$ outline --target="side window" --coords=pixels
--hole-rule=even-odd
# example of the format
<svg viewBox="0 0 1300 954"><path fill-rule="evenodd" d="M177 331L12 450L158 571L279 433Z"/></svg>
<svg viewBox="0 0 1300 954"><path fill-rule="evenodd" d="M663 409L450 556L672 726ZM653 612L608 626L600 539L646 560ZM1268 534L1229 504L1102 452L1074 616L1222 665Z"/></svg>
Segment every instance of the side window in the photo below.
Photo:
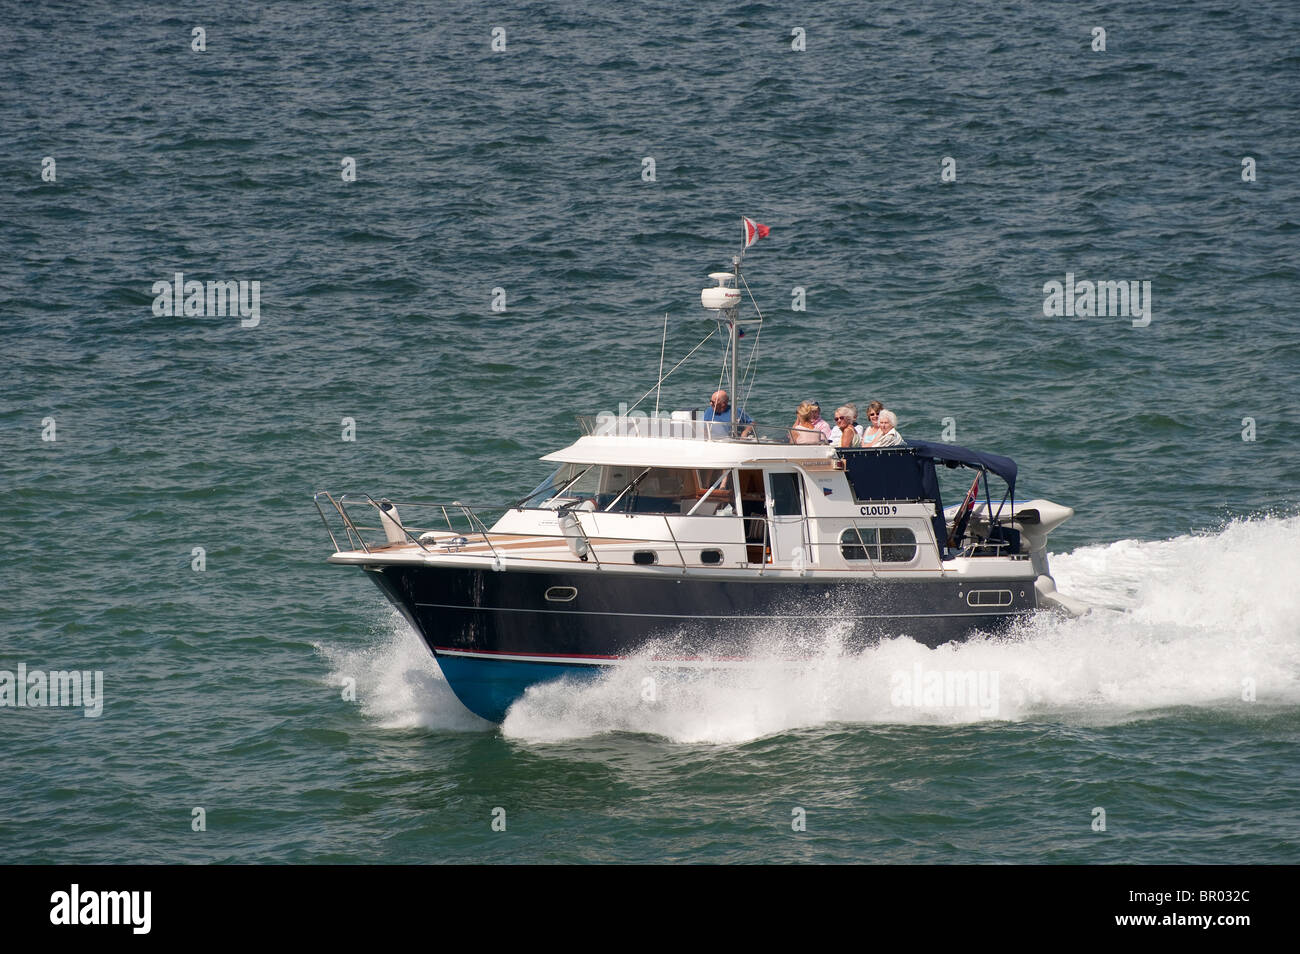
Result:
<svg viewBox="0 0 1300 954"><path fill-rule="evenodd" d="M915 535L909 527L863 527L859 528L849 527L840 534L840 547L843 558L848 561L867 560L879 562L907 563L914 559L917 552Z"/></svg>
<svg viewBox="0 0 1300 954"><path fill-rule="evenodd" d="M772 473L769 478L771 483L773 502L773 516L802 516L802 511L800 492L800 475L793 473Z"/></svg>
<svg viewBox="0 0 1300 954"><path fill-rule="evenodd" d="M917 550L916 541L913 531L909 528L903 527L886 527L880 529L881 559L885 562L910 562L915 558Z"/></svg>
<svg viewBox="0 0 1300 954"><path fill-rule="evenodd" d="M876 532L874 528L857 528L851 527L846 529L841 533L840 540L841 553L845 560L878 560L878 549Z"/></svg>

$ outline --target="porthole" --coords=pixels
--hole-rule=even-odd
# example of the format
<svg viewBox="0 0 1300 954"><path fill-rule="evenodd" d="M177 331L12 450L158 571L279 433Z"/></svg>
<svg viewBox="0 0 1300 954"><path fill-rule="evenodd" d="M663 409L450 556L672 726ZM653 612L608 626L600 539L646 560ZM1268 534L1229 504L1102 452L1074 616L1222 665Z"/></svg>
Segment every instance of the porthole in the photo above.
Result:
<svg viewBox="0 0 1300 954"><path fill-rule="evenodd" d="M966 597L968 605L975 607L994 606L1007 606L1012 603L1013 595L1010 590L970 590Z"/></svg>
<svg viewBox="0 0 1300 954"><path fill-rule="evenodd" d="M633 562L638 565L651 565L657 563L657 554L653 551L635 551L633 554Z"/></svg>
<svg viewBox="0 0 1300 954"><path fill-rule="evenodd" d="M553 586L546 590L544 596L547 601L556 602L568 602L574 600L577 594L577 588L570 586Z"/></svg>
<svg viewBox="0 0 1300 954"><path fill-rule="evenodd" d="M722 563L723 555L721 550L717 549L702 550L700 556L701 563L715 565Z"/></svg>

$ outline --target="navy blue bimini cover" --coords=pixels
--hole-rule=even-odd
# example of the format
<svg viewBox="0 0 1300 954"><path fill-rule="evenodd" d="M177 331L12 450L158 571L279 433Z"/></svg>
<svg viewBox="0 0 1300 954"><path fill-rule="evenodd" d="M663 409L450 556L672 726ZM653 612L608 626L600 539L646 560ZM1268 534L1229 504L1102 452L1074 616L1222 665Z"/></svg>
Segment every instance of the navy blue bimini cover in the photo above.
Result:
<svg viewBox="0 0 1300 954"><path fill-rule="evenodd" d="M882 449L845 449L837 452L845 461L847 475L855 501L891 500L933 501L934 510L933 523L937 540L943 541L946 537L946 525L936 472L935 459L924 457L912 447L901 445Z"/></svg>
<svg viewBox="0 0 1300 954"><path fill-rule="evenodd" d="M1007 483L1009 492L1014 500L1014 490L1018 469L1015 461L1007 457L973 450L955 445L908 439L906 446L915 449L917 456L937 461L967 464L973 467L982 467L995 474Z"/></svg>
<svg viewBox="0 0 1300 954"><path fill-rule="evenodd" d="M939 491L933 459L923 459L908 446L896 446L885 449L843 449L839 455L845 459L847 475L855 498L858 502L877 500L937 500Z"/></svg>

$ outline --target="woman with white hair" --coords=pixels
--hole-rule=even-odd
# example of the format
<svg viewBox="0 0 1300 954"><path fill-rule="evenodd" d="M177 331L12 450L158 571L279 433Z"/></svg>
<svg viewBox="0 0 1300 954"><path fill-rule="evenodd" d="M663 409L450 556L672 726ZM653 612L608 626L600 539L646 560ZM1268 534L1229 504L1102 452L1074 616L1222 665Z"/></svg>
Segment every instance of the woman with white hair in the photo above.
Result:
<svg viewBox="0 0 1300 954"><path fill-rule="evenodd" d="M878 426L883 429L883 433L875 439L871 446L876 447L884 447L900 445L904 443L903 439L897 429L898 419L892 410L882 409L877 416Z"/></svg>
<svg viewBox="0 0 1300 954"><path fill-rule="evenodd" d="M835 427L832 431L831 439L834 446L847 447L856 447L861 446L861 427L856 424L857 410L856 405L848 404L837 408L835 415Z"/></svg>

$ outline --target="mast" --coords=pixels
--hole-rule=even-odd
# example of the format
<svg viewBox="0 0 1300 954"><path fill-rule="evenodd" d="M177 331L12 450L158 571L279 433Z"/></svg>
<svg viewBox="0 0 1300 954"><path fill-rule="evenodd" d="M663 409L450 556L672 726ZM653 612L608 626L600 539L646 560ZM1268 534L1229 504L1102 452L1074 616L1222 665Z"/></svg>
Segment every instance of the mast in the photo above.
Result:
<svg viewBox="0 0 1300 954"><path fill-rule="evenodd" d="M734 255L731 272L713 272L708 276L718 284L701 290L701 303L706 310L717 312L716 320L727 324L730 349L730 388L732 425L736 423L738 372L738 312L741 299L740 289L732 282L738 282L740 271L740 257Z"/></svg>
<svg viewBox="0 0 1300 954"><path fill-rule="evenodd" d="M736 423L739 410L740 396L739 392L740 380L738 370L739 308L741 301L741 267L745 250L755 241L769 234L769 228L742 216L743 241L741 254L732 256L732 268L730 272L713 272L708 276L718 284L701 291L701 302L704 308L718 313L715 320L727 323L730 358L730 401L732 425ZM762 321L761 311L757 320Z"/></svg>
<svg viewBox="0 0 1300 954"><path fill-rule="evenodd" d="M739 380L737 375L738 357L738 314L739 296L736 306L728 310L731 357L731 402L733 431L737 420L739 395L738 388ZM740 270L741 256L733 256L733 272L735 276L735 286L739 290L740 282Z"/></svg>

